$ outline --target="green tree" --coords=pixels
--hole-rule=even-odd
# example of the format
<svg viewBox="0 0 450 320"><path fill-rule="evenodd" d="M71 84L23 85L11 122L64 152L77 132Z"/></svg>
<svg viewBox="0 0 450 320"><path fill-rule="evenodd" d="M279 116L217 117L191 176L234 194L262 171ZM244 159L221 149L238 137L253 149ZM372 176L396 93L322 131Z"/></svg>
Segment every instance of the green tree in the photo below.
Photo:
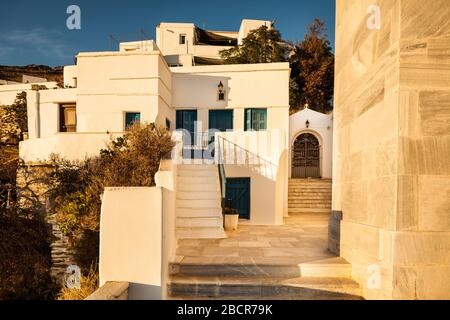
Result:
<svg viewBox="0 0 450 320"><path fill-rule="evenodd" d="M308 26L308 32L305 36L304 40L296 44L294 52L290 58L291 70L291 92L290 96L291 112L302 109L305 104L308 104L310 108L320 112L326 112L332 110L333 106L332 101L334 89L334 57L326 31L325 24L319 19L315 19L313 23Z"/></svg>
<svg viewBox="0 0 450 320"><path fill-rule="evenodd" d="M241 64L264 63L280 62L287 61L286 56L286 48L283 43L280 32L276 29L265 26L261 26L260 28L250 31L246 38L243 39L242 45L237 45L232 48L220 51L221 57L225 64Z"/></svg>

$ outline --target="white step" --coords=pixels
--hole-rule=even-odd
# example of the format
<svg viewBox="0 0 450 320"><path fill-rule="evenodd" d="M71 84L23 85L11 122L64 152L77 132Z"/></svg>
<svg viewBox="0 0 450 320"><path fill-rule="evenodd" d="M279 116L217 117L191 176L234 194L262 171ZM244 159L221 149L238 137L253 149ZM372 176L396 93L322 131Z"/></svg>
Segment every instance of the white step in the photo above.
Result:
<svg viewBox="0 0 450 320"><path fill-rule="evenodd" d="M217 239L226 238L226 235L223 229L224 228L210 227L206 228L177 228L176 233L178 238L181 239Z"/></svg>
<svg viewBox="0 0 450 320"><path fill-rule="evenodd" d="M213 217L191 218L193 217L186 218L182 218L178 217L176 220L176 225L178 228L182 227L186 228L199 227L223 227L223 219L220 215L220 217Z"/></svg>
<svg viewBox="0 0 450 320"><path fill-rule="evenodd" d="M213 177L215 178L217 174L217 172L209 170L179 170L178 172L178 176L181 177Z"/></svg>
<svg viewBox="0 0 450 320"><path fill-rule="evenodd" d="M180 170L199 170L203 171L205 170L216 171L216 173L218 169L217 165L196 164L191 165L187 164L185 165L180 165L177 167L179 171Z"/></svg>
<svg viewBox="0 0 450 320"><path fill-rule="evenodd" d="M199 217L217 217L222 215L222 209L219 207L214 207L210 208L177 208L177 217L186 217L186 218L190 217L194 218Z"/></svg>
<svg viewBox="0 0 450 320"><path fill-rule="evenodd" d="M330 188L319 186L315 187L307 186L303 187L295 186L296 187L290 186L289 189L290 192L319 192L321 193L332 192L332 188L330 186Z"/></svg>
<svg viewBox="0 0 450 320"><path fill-rule="evenodd" d="M327 201L331 201L332 199L332 197L330 196L311 196L313 195L307 196L294 196L290 195L288 199L299 200L312 200Z"/></svg>
<svg viewBox="0 0 450 320"><path fill-rule="evenodd" d="M195 191L191 190L193 191L178 191L177 194L177 199L182 200L215 200L220 199L220 193L217 191L211 191L207 190L203 191Z"/></svg>
<svg viewBox="0 0 450 320"><path fill-rule="evenodd" d="M332 205L313 205L305 204L302 204L298 205L290 205L288 206L288 210L305 209L326 209L330 211L331 211L331 209Z"/></svg>
<svg viewBox="0 0 450 320"><path fill-rule="evenodd" d="M329 208L288 208L288 210L289 214L304 213L330 213L331 211L331 207Z"/></svg>
<svg viewBox="0 0 450 320"><path fill-rule="evenodd" d="M326 183L331 184L332 182L332 180L330 179L299 179L291 178L290 180L289 178L289 183Z"/></svg>
<svg viewBox="0 0 450 320"><path fill-rule="evenodd" d="M352 273L352 269L351 265L347 261L340 257L334 257L317 261L305 262L298 265L302 277L351 277Z"/></svg>
<svg viewBox="0 0 450 320"><path fill-rule="evenodd" d="M290 198L288 201L289 204L302 204L300 203L309 204L322 204L331 205L332 201L331 199L327 200L318 200L298 199L294 199Z"/></svg>
<svg viewBox="0 0 450 320"><path fill-rule="evenodd" d="M196 191L215 191L219 192L220 188L219 184L216 182L212 183L198 183L194 184L190 183L180 183L176 184L178 185L177 191L179 192Z"/></svg>
<svg viewBox="0 0 450 320"><path fill-rule="evenodd" d="M298 197L332 197L332 193L331 192L327 193L319 192L297 192L291 191L287 194L289 194L289 196Z"/></svg>
<svg viewBox="0 0 450 320"><path fill-rule="evenodd" d="M217 176L207 177L187 177L181 176L177 179L179 184L217 184L218 178Z"/></svg>
<svg viewBox="0 0 450 320"><path fill-rule="evenodd" d="M179 208L203 208L220 207L221 205L221 201L219 197L218 199L202 200L181 200L177 199L176 202L176 207Z"/></svg>
<svg viewBox="0 0 450 320"><path fill-rule="evenodd" d="M223 228L223 220L221 204L221 199L218 170L216 165L202 165L178 165L176 211L176 231L178 238L185 239L210 239L227 238Z"/></svg>

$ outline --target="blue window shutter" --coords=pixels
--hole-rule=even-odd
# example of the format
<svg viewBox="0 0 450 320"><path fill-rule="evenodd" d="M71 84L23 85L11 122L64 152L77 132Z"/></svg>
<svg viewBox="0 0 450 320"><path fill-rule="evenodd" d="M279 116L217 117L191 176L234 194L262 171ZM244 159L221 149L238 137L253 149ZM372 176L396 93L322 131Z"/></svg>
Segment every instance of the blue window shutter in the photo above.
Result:
<svg viewBox="0 0 450 320"><path fill-rule="evenodd" d="M267 130L267 109L246 109L245 112L245 131L262 131Z"/></svg>
<svg viewBox="0 0 450 320"><path fill-rule="evenodd" d="M259 110L260 114L260 123L259 130L263 131L266 130L267 130L267 109L261 109Z"/></svg>
<svg viewBox="0 0 450 320"><path fill-rule="evenodd" d="M252 109L246 109L245 112L245 131L249 131L252 130Z"/></svg>

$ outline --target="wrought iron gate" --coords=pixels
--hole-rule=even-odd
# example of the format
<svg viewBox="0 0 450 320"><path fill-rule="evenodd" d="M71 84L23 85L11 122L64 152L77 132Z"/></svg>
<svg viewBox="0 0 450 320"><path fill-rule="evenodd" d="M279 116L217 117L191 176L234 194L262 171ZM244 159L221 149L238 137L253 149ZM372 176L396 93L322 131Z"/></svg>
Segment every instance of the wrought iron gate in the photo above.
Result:
<svg viewBox="0 0 450 320"><path fill-rule="evenodd" d="M320 169L320 147L318 139L312 134L306 133L307 134L302 134L295 140L292 151L292 178L297 178L301 179L308 178L321 178Z"/></svg>

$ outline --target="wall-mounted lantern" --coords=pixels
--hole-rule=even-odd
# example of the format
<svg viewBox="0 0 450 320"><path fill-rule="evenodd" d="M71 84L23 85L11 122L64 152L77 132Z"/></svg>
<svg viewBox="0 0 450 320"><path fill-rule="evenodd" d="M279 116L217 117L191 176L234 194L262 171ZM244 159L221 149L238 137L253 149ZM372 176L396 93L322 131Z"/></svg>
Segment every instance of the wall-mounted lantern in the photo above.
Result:
<svg viewBox="0 0 450 320"><path fill-rule="evenodd" d="M225 92L223 82L222 84L221 80L218 86L218 100L221 101L225 100Z"/></svg>
<svg viewBox="0 0 450 320"><path fill-rule="evenodd" d="M307 129L308 127L309 129L310 124L309 120L307 120L305 124Z"/></svg>

